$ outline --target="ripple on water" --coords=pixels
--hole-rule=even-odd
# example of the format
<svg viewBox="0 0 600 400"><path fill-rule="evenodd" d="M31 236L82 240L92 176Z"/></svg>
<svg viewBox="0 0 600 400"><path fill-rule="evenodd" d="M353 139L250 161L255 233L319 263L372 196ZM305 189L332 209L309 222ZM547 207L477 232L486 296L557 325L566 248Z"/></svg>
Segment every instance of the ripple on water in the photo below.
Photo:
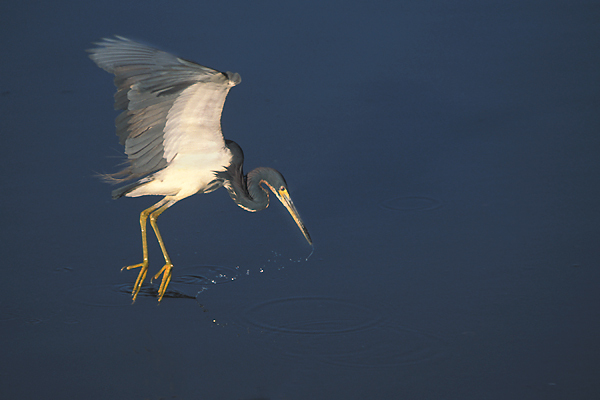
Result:
<svg viewBox="0 0 600 400"><path fill-rule="evenodd" d="M231 282L237 278L239 273L236 269L217 266L197 266L185 268L174 268L174 274L165 294L164 298L180 298L195 299L198 293L204 290L210 285ZM70 300L80 304L102 307L115 307L131 305L131 295L133 284L138 274L134 274L130 283L113 284L87 285L76 287L67 292L67 296ZM145 284L141 289L137 297L157 297L157 291L160 284L160 279L149 284L150 280L148 276Z"/></svg>
<svg viewBox="0 0 600 400"><path fill-rule="evenodd" d="M368 308L339 299L324 297L309 296L305 297L293 297L276 299L257 304L246 311L245 320L250 324L263 329L283 333L306 334L336 334L355 331L368 328L380 322L381 317Z"/></svg>
<svg viewBox="0 0 600 400"><path fill-rule="evenodd" d="M436 199L424 196L400 196L385 200L380 203L381 207L391 210L400 211L422 211L433 210L441 207L442 203Z"/></svg>
<svg viewBox="0 0 600 400"><path fill-rule="evenodd" d="M396 324L367 307L339 299L323 297L292 297L272 300L255 305L249 308L245 314L246 322L263 330L265 335L270 335L268 342L281 348L283 354L291 357L312 358L324 363L360 368L383 368L427 362L440 356L446 348L445 342L438 336Z"/></svg>

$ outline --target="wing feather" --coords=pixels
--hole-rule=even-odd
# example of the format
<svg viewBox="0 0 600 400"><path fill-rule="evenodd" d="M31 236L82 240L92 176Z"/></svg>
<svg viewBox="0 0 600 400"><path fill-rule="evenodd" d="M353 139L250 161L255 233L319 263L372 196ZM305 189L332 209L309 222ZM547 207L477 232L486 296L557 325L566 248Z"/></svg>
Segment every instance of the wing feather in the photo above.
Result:
<svg viewBox="0 0 600 400"><path fill-rule="evenodd" d="M225 98L230 88L242 81L237 73L225 73L179 58L167 53L116 35L116 38L106 38L97 43L98 47L90 50L90 57L98 66L115 75L114 81L117 88L115 95L115 109L124 111L115 119L116 133L128 156L129 166L114 176L125 176L124 180L142 177L165 167L177 154L194 152L201 157L201 151L210 152L217 146L221 148L225 146L220 127L220 117Z"/></svg>

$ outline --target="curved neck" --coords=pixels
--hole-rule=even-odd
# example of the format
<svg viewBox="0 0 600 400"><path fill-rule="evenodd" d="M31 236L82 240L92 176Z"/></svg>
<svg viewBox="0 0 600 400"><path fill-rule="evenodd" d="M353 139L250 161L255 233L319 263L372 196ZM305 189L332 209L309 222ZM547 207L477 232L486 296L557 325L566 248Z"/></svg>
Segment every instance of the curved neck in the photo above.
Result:
<svg viewBox="0 0 600 400"><path fill-rule="evenodd" d="M263 180L267 181L267 177L271 169L269 168L257 168L251 171L245 176L243 173L243 164L244 158L242 149L237 143L226 139L226 145L232 153L232 161L224 173L219 174L223 181L223 185L228 191L230 196L237 205L246 210L253 212L262 210L268 207L269 203L269 194L267 190L260 185Z"/></svg>
<svg viewBox="0 0 600 400"><path fill-rule="evenodd" d="M260 185L262 180L262 168L258 168L251 171L245 177L240 166L237 176L233 177L233 179L226 181L224 185L235 203L242 208L248 211L254 212L262 210L268 207L269 203L269 193Z"/></svg>

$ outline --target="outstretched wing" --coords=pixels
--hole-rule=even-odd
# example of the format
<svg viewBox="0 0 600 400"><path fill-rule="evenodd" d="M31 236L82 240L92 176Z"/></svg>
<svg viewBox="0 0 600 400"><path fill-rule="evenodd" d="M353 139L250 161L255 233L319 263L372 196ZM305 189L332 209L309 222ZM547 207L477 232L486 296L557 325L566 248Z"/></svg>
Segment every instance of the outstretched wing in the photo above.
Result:
<svg viewBox="0 0 600 400"><path fill-rule="evenodd" d="M197 64L122 37L113 38L106 38L97 43L98 47L89 50L91 59L100 67L116 76L114 80L117 90L115 97L115 109L124 110L116 119L116 129L120 142L124 146L130 165L116 175L126 180L141 177L165 167L177 154L193 152L199 156L225 146L220 125L221 112L229 89L242 81L238 73L223 73Z"/></svg>

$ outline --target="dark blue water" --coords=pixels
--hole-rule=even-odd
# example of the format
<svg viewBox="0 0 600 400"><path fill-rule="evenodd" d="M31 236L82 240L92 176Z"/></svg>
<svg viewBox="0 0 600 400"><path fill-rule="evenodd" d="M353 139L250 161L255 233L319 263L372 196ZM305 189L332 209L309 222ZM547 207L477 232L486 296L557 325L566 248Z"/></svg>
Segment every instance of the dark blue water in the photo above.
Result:
<svg viewBox="0 0 600 400"><path fill-rule="evenodd" d="M13 2L0 4L0 130L2 134L0 328L1 335L0 394L7 399L230 399L235 400L374 399L599 399L600 235L600 95L600 5L591 1L551 1L255 2L201 2L130 3L116 2ZM93 41L116 34L134 38L219 70L239 72L244 81L230 92L223 115L223 133L244 148L247 169L266 165L281 170L315 243L314 255L286 210L277 203L255 215L237 208L224 190L183 200L162 215L158 223L175 265L173 283L160 306L149 282L133 306L128 294L138 272L119 270L141 260L138 213L159 198L110 200L110 190L94 174L113 172L124 158L113 129L112 77L95 66L83 52ZM150 275L162 267L160 250L150 234Z"/></svg>

